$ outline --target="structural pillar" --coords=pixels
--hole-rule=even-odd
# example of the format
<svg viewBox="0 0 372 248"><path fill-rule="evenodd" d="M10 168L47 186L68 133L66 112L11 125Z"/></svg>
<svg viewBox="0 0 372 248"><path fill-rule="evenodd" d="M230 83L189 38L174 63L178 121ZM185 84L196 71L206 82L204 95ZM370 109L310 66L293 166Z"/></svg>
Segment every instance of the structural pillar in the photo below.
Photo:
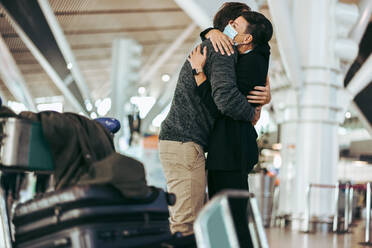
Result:
<svg viewBox="0 0 372 248"><path fill-rule="evenodd" d="M342 111L341 100L343 88L343 79L346 69L342 69L340 61L349 62L355 58L357 51L357 45L346 39L348 32L357 19L358 11L355 5L340 4L337 0L298 0L293 3L293 20L296 38L298 42L303 74L302 95L299 102L299 112L297 129L295 183L294 190L294 205L292 211L292 220L300 220L299 225L304 218L305 201L306 189L310 183L335 185L337 181L337 168L339 156L337 132L339 126L338 117ZM333 201L334 190L326 188L313 188L311 195L310 215L322 219L331 217L335 211Z"/></svg>

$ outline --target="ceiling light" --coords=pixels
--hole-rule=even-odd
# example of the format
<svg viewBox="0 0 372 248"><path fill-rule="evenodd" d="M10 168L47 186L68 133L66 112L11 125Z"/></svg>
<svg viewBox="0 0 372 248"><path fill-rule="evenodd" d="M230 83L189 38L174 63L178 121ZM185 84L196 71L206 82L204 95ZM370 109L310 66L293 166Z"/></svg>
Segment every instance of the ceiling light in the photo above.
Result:
<svg viewBox="0 0 372 248"><path fill-rule="evenodd" d="M93 108L92 104L89 102L87 102L86 105L86 109L89 111L91 111Z"/></svg>
<svg viewBox="0 0 372 248"><path fill-rule="evenodd" d="M138 90L138 94L142 96L146 93L146 88L142 87L141 86Z"/></svg>
<svg viewBox="0 0 372 248"><path fill-rule="evenodd" d="M170 75L166 74L163 74L162 77L161 76L163 82L168 82L170 79Z"/></svg>

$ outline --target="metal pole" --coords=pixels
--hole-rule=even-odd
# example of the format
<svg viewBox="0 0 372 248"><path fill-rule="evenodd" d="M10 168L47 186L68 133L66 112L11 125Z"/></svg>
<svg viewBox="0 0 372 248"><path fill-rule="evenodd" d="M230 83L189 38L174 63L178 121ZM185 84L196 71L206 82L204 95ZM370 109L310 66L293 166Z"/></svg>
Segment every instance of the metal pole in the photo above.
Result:
<svg viewBox="0 0 372 248"><path fill-rule="evenodd" d="M350 187L350 183L346 183L345 192L345 202L344 219L344 231L347 232L349 227L349 197Z"/></svg>
<svg viewBox="0 0 372 248"><path fill-rule="evenodd" d="M349 197L349 225L351 225L353 217L353 191L354 191L353 187L350 188Z"/></svg>
<svg viewBox="0 0 372 248"><path fill-rule="evenodd" d="M366 220L365 237L365 242L368 243L370 242L370 226L371 208L371 182L367 183L366 196Z"/></svg>
<svg viewBox="0 0 372 248"><path fill-rule="evenodd" d="M310 206L311 188L311 184L309 184L306 190L306 198L305 213L305 217L304 222L305 220L305 225L304 232L309 232L310 230Z"/></svg>
<svg viewBox="0 0 372 248"><path fill-rule="evenodd" d="M335 203L334 201L335 207L334 205L335 209L335 210L333 222L333 232L337 232L338 224L338 206L339 190L339 183L336 184L335 193Z"/></svg>
<svg viewBox="0 0 372 248"><path fill-rule="evenodd" d="M260 213L258 206L257 201L253 194L249 198L248 204L249 204L252 211L252 217L254 221L255 227L257 231L257 238L259 242L259 247L262 248L269 248L269 247L265 231L264 230Z"/></svg>
<svg viewBox="0 0 372 248"><path fill-rule="evenodd" d="M274 190L273 203L273 207L271 216L270 227L274 227L276 224L276 220L278 213L279 199L279 195L280 191L279 190L279 186L276 186Z"/></svg>
<svg viewBox="0 0 372 248"><path fill-rule="evenodd" d="M6 196L4 191L1 187L0 189L0 243L1 241L0 246L6 248L12 248L12 242L11 231L8 213ZM0 171L0 178L2 174Z"/></svg>

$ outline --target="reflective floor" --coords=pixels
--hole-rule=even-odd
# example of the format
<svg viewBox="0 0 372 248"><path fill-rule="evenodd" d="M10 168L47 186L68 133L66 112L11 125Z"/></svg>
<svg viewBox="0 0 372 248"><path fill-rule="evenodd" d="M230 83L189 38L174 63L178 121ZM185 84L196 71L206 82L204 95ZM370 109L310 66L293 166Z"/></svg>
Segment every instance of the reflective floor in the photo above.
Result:
<svg viewBox="0 0 372 248"><path fill-rule="evenodd" d="M360 242L364 242L364 236L365 232L364 227L364 223L365 222L361 221L356 223L351 229L351 232L346 234L318 233L313 233L309 234L301 233L297 231L292 231L288 229L274 228L266 229L268 239L270 248L313 248L311 247L318 248L363 248L372 247L372 245L361 245Z"/></svg>

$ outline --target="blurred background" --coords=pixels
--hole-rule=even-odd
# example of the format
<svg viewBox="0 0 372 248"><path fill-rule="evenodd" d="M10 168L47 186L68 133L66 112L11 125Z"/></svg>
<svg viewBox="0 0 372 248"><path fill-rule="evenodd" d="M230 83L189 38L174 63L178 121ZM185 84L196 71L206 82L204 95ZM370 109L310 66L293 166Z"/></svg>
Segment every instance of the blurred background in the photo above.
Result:
<svg viewBox="0 0 372 248"><path fill-rule="evenodd" d="M168 113L180 68L189 52L200 42L199 32L212 25L212 17L224 1L214 0L14 0L0 0L0 95L4 104L16 112L27 110L36 111L52 110L60 112L76 112L91 118L107 116L118 118L122 124L122 128L115 138L117 150L139 159L145 164L148 184L165 188L165 182L157 152L158 136L161 123ZM304 214L304 191L312 183L333 185L340 181L361 184L372 180L372 52L372 0L244 0L252 9L259 11L269 18L274 26L274 36L270 44L272 53L269 71L272 99L271 103L265 106L256 128L259 134L260 160L251 179L269 175L272 184L281 189L277 216L296 216ZM315 188L312 194L312 208L317 216L329 216L333 198L328 191Z"/></svg>

